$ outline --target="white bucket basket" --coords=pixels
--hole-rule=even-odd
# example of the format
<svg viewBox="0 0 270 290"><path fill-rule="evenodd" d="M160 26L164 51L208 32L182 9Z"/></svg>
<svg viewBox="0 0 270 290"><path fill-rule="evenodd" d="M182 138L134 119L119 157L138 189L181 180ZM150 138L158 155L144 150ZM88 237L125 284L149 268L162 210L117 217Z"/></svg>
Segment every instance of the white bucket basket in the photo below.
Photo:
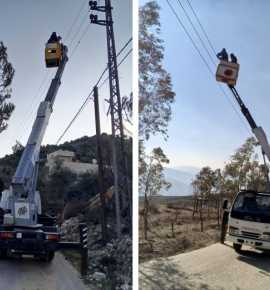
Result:
<svg viewBox="0 0 270 290"><path fill-rule="evenodd" d="M216 77L216 79L217 81L226 83L231 86L235 86L238 77L239 69L240 67L238 63L234 63L222 60L221 60L217 68Z"/></svg>

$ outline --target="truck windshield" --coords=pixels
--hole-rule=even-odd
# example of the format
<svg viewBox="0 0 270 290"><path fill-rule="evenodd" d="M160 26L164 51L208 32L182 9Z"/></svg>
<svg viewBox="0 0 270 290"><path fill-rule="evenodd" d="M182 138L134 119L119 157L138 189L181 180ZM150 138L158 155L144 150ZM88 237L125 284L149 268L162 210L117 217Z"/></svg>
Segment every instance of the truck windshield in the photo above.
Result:
<svg viewBox="0 0 270 290"><path fill-rule="evenodd" d="M234 218L251 221L258 222L266 223L270 223L270 194L264 193L244 192L240 192L234 202L231 212L231 217Z"/></svg>

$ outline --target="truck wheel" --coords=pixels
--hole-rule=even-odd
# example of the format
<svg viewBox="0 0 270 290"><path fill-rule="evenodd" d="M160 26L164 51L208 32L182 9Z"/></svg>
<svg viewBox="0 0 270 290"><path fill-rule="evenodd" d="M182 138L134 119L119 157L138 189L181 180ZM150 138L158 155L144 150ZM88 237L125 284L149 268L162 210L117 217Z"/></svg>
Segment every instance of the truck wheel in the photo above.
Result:
<svg viewBox="0 0 270 290"><path fill-rule="evenodd" d="M234 249L237 253L241 253L242 244L233 243L233 247Z"/></svg>
<svg viewBox="0 0 270 290"><path fill-rule="evenodd" d="M6 259L7 257L7 250L0 250L0 259Z"/></svg>
<svg viewBox="0 0 270 290"><path fill-rule="evenodd" d="M51 251L47 253L47 262L51 262L54 258L55 256L55 252Z"/></svg>
<svg viewBox="0 0 270 290"><path fill-rule="evenodd" d="M40 256L41 261L45 262L49 262L48 263L52 261L54 259L55 253L56 252L50 251L46 253L45 254Z"/></svg>

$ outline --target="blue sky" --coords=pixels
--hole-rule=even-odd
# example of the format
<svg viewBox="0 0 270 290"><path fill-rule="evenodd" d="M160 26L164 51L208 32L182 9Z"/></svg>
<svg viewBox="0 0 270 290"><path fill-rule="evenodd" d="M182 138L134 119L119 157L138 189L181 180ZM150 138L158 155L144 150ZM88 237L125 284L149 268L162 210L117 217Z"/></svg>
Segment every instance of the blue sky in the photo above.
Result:
<svg viewBox="0 0 270 290"><path fill-rule="evenodd" d="M200 167L208 165L215 167L223 167L225 162L235 150L252 134L245 119L240 120L228 101L220 91L215 80L210 74L181 27L177 23L175 18L165 0L159 0L161 11L162 38L164 39L165 53L164 65L172 77L173 87L176 94L172 117L169 127L169 139L165 141L158 137L153 137L147 144L148 150L156 146L161 146L171 161L170 166L174 167L186 165ZM258 1L246 0L229 1L221 0L190 0L213 44L218 52L225 46L229 52L233 52L237 55L240 62L240 70L238 82L236 87L257 123L263 127L269 137L270 135L269 109L270 105L269 83L270 77L270 60L268 53L270 49L269 26L269 20L270 2L265 0ZM181 9L176 0L170 0L173 6L199 46L199 42L188 23ZM228 92L231 102L234 99L224 84L224 89ZM184 6L188 9L186 0L181 0ZM240 110L235 104L235 109ZM141 0L141 4L147 2ZM191 11L187 10L191 17Z"/></svg>
<svg viewBox="0 0 270 290"><path fill-rule="evenodd" d="M84 0L45 0L11 0L1 0L0 19L0 38L8 48L8 55L16 71L12 86L13 93L11 101L16 105L16 109L10 120L8 129L1 134L0 157L11 152L11 148L15 143L16 138L24 145L27 140L40 102L45 96L51 80L56 69L46 69L44 61L44 46L51 33L54 31L63 36L63 41L69 46L69 56L77 46L65 69L60 89L56 99L54 109L44 140L43 144L49 143L54 144L82 103L88 94L106 65L107 59L105 27L90 24L88 18L88 1ZM132 35L132 0L118 1L120 0L112 0L113 10L115 35L117 51L121 48ZM93 103L89 103L62 141L74 139L82 136L95 134ZM132 56L119 68L121 95L129 95L132 90ZM103 100L109 97L108 81L100 91L100 99L101 123L102 131L110 132L110 119L106 115L108 104ZM68 33L71 26L81 7L81 13L71 32ZM80 44L76 45L83 34ZM41 83L43 87L39 90Z"/></svg>

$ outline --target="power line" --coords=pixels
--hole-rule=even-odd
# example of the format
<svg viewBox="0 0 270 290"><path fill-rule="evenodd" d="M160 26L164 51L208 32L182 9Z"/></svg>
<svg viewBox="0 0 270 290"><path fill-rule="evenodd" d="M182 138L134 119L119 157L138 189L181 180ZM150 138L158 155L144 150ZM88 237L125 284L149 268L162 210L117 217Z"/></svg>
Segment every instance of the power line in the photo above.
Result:
<svg viewBox="0 0 270 290"><path fill-rule="evenodd" d="M118 67L122 64L133 50L133 48L131 48L125 55L122 59L118 64ZM109 77L109 75L101 84L99 87L100 89L106 82L107 80L108 82ZM107 72L107 69L106 70Z"/></svg>
<svg viewBox="0 0 270 290"><path fill-rule="evenodd" d="M25 121L20 123L18 129L15 131L20 132L24 131L27 129L26 125L29 121L35 109L34 103L37 98L41 95L41 92L42 92L43 95L44 90L40 91L44 85L48 82L49 78L50 72L47 71L42 80L38 89L32 98L30 102L28 102L27 108L33 107L31 111L30 109L26 115ZM16 138L12 137L16 140L19 140L22 135L22 134Z"/></svg>
<svg viewBox="0 0 270 290"><path fill-rule="evenodd" d="M206 66L208 70L213 77L215 77L215 75L207 61L201 52L199 48L195 42L185 26L169 0L166 0L166 1L177 20L180 25L186 34L196 50ZM247 122L244 122L242 115L240 115L236 108L235 108L233 103L228 95L222 86L218 83L218 86L237 115L241 121L244 125L248 133L250 133L250 131L246 123Z"/></svg>
<svg viewBox="0 0 270 290"><path fill-rule="evenodd" d="M85 100L77 112L68 125L64 131L58 139L56 143L57 146L61 140L69 129L73 123L82 111L84 108L86 104L90 98L93 92L93 88L90 93Z"/></svg>
<svg viewBox="0 0 270 290"><path fill-rule="evenodd" d="M117 57L124 51L127 46L131 43L133 38L131 36L130 38L126 43L117 54Z"/></svg>
<svg viewBox="0 0 270 290"><path fill-rule="evenodd" d="M208 43L212 50L215 55L216 55L216 51L209 37L200 20L192 6L191 2L188 0L186 0L190 8L198 23L204 35L208 42Z"/></svg>
<svg viewBox="0 0 270 290"><path fill-rule="evenodd" d="M57 146L61 140L66 133L79 115L82 111L89 100L94 99L90 97L93 93L93 88L86 98L81 106L66 128L59 138L58 139L56 143ZM108 69L108 67L106 67L100 76L95 86L98 86L102 78L107 71ZM118 66L118 67L125 61L128 56L132 51L132 49L131 48L128 52L119 63ZM107 77L102 83L99 88L101 88L109 78Z"/></svg>
<svg viewBox="0 0 270 290"><path fill-rule="evenodd" d="M214 55L216 56L216 51L212 42L211 41L209 36L200 20L191 3L190 0L186 0L186 1L199 25L209 45ZM223 87L220 83L218 83L219 87L223 94L225 96L235 112L244 125L248 132L248 133L250 132L249 128L246 123L243 119L243 117L235 107L233 102L232 102L230 97L226 92ZM177 0L179 1L181 0Z"/></svg>
<svg viewBox="0 0 270 290"><path fill-rule="evenodd" d="M71 59L74 54L76 50L80 44L82 40L85 36L89 30L88 27L89 29L88 25L83 32L81 36L74 47L72 51L71 50L70 59Z"/></svg>
<svg viewBox="0 0 270 290"><path fill-rule="evenodd" d="M83 26L85 22L85 20L89 19L85 16L87 16L87 13L82 19L82 21L81 21L79 26L78 27L71 40L69 44L67 45L70 47L71 47L74 41L81 31ZM87 29L89 26L88 24Z"/></svg>
<svg viewBox="0 0 270 290"><path fill-rule="evenodd" d="M83 103L70 122L63 132L57 140L56 145L58 145L61 140L77 118L80 114L86 105L88 101L92 99L91 97L94 89L92 87L92 89L88 95L85 99ZM108 69L108 66L106 66L106 67L101 74L98 80L94 86L98 86L103 76L104 76ZM118 66L118 67L125 61L132 51L132 49L131 48L128 52L119 63ZM130 42L131 42L132 38L128 40L128 41L120 51L118 52L117 56L118 56L122 53L124 49L123 49L125 46L125 49ZM105 81L109 80L108 79L107 77L106 80L102 82L102 83L100 86L101 87L104 85Z"/></svg>
<svg viewBox="0 0 270 290"><path fill-rule="evenodd" d="M39 93L36 94L32 99L30 103L32 106L32 110L29 110L28 113L27 117L23 123L21 124L25 131L27 128L27 124L30 120L32 116L35 111L36 108L35 107L38 103L39 99L38 96L43 96L45 93L48 85L50 81L50 77L53 75L48 72L46 75L45 81L42 84L39 89ZM42 86L44 88L41 90Z"/></svg>
<svg viewBox="0 0 270 290"><path fill-rule="evenodd" d="M166 0L171 10L175 16L178 22L179 23L186 34L191 42L198 53L206 66L212 75L214 73L208 63L195 42L185 26L181 20L179 16L176 12L174 8L171 4L169 0Z"/></svg>
<svg viewBox="0 0 270 290"><path fill-rule="evenodd" d="M65 33L64 39L68 39L68 38L70 35L73 29L73 28L78 20L83 10L85 4L84 0L82 1L82 5L81 5L75 18L66 34Z"/></svg>
<svg viewBox="0 0 270 290"><path fill-rule="evenodd" d="M215 66L216 66L216 62L214 58L212 56L209 50L205 44L199 33L197 29L193 23L189 15L186 10L182 4L180 0L176 0L178 1L178 4L182 9L184 13L192 27L195 33L199 39L203 47L207 53L210 59Z"/></svg>
<svg viewBox="0 0 270 290"><path fill-rule="evenodd" d="M27 121L21 123L19 129L15 131L21 132L26 130L27 128L27 124L30 120L35 110L35 105L33 104L34 100L38 98L40 101L40 99L43 95L45 90L42 91L42 95L40 92L41 89L48 80L50 73L48 70L47 72L42 80L37 92L31 100L28 107L32 106L32 110L29 111L25 120ZM72 30L76 23L79 19L84 7L85 3L83 0L82 4L79 9L77 14L68 30L65 35L64 38L67 40L71 34ZM71 58L81 42L81 41L86 34L87 31L85 30L78 41L73 49L71 54L69 58L71 59ZM74 41L77 36L81 30L83 24L85 20L85 16L82 22L81 22L72 39L70 43L70 47ZM13 135L13 139L16 140L16 137L15 139Z"/></svg>

